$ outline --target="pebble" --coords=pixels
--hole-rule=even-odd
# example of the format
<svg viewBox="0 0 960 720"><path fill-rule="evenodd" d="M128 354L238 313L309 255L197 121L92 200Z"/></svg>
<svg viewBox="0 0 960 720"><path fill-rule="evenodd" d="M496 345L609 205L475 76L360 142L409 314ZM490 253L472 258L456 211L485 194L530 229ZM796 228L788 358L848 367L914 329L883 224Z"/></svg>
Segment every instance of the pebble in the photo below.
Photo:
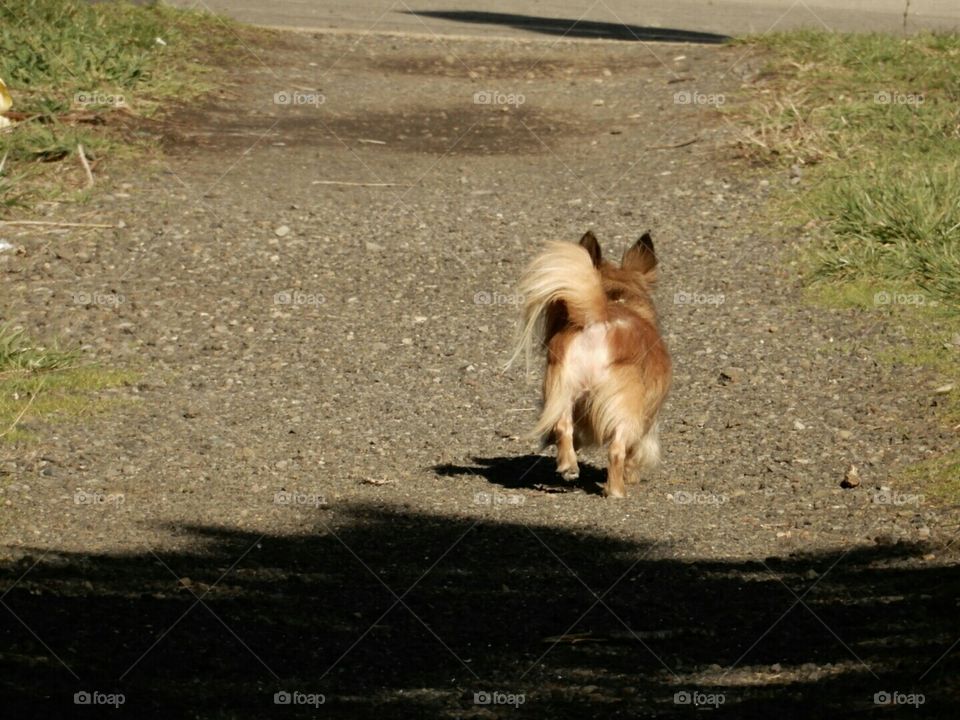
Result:
<svg viewBox="0 0 960 720"><path fill-rule="evenodd" d="M841 487L846 488L853 488L858 487L861 483L861 479L858 473L857 467L851 464L841 484Z"/></svg>
<svg viewBox="0 0 960 720"><path fill-rule="evenodd" d="M719 378L720 384L729 384L741 382L744 376L744 369L737 367L731 366L723 369L720 374Z"/></svg>
<svg viewBox="0 0 960 720"><path fill-rule="evenodd" d="M277 237L284 237L290 233L290 229L287 225L282 225L275 228L274 232Z"/></svg>
<svg viewBox="0 0 960 720"><path fill-rule="evenodd" d="M918 535L920 539L924 540L929 539L931 535L931 531L929 527L923 526L918 529Z"/></svg>

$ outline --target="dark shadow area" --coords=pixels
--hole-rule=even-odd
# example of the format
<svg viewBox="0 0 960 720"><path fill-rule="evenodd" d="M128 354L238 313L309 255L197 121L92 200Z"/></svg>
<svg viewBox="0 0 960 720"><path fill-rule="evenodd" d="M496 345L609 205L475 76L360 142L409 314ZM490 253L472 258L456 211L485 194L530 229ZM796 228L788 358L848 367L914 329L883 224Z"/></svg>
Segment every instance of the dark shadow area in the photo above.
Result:
<svg viewBox="0 0 960 720"><path fill-rule="evenodd" d="M525 455L509 457L471 457L472 465L439 464L432 469L439 475L448 477L455 476L468 475L484 477L488 482L509 489L523 489L540 488L562 492L576 489L591 494L602 494L602 486L606 479L606 472L580 459L578 463L580 470L579 478L574 481L564 481L556 471L556 458L537 455Z"/></svg>
<svg viewBox="0 0 960 720"><path fill-rule="evenodd" d="M945 653L960 634L958 567L918 563L921 548L896 546L767 560L773 575L759 562L679 561L658 556L659 548L590 533L512 523L505 511L486 521L353 506L317 510L315 530L305 537L267 536L208 526L182 529L197 549L154 555L42 555L0 567L4 607L0 607L0 699L6 718L103 717L107 712L73 705L77 691L123 692L125 716L174 718L336 717L341 718L690 718L698 708L674 703L675 692L722 694L725 700L713 716L737 718L896 717L955 717L960 653ZM925 694L921 709L877 707L872 698L880 691ZM277 707L274 692L324 693L324 706ZM488 691L525 696L521 706L476 706L473 693Z"/></svg>
<svg viewBox="0 0 960 720"><path fill-rule="evenodd" d="M456 11L452 10L418 11L408 10L403 13L471 24L501 25L525 31L575 38L605 39L627 41L651 41L720 44L730 40L729 36L719 34L667 28L647 27L621 23L542 17L518 14L477 11Z"/></svg>

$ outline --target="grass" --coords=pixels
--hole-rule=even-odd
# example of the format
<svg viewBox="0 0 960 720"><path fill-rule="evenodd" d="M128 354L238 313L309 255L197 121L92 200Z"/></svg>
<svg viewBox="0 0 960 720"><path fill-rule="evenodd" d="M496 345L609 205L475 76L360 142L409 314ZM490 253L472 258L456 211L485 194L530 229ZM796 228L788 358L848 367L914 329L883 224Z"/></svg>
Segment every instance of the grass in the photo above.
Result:
<svg viewBox="0 0 960 720"><path fill-rule="evenodd" d="M729 109L741 131L740 149L751 163L802 171L802 182L783 191L770 209L775 216L811 230L814 240L800 256L811 300L828 305L864 308L904 327L913 344L885 355L884 361L927 367L944 382L960 383L960 350L953 342L960 329L960 34L921 34L907 38L880 34L839 34L817 31L798 31L740 40L766 55L768 63L747 93L746 104ZM957 458L952 454L909 471L935 488L958 485L955 496L960 497ZM948 399L947 423L960 422L960 391L955 390Z"/></svg>
<svg viewBox="0 0 960 720"><path fill-rule="evenodd" d="M212 56L237 42L233 25L209 15L177 10L158 5L138 6L117 2L90 3L85 0L20 0L0 4L0 75L14 104L5 114L15 123L0 132L0 218L29 213L42 201L81 201L88 196L87 178L78 157L80 145L102 183L106 162L127 160L153 151L145 135L137 130L139 120L186 101L213 86ZM85 363L77 351L32 342L20 331L0 325L0 442L29 438L28 426L39 419L92 412L105 403L94 393L132 380L134 373Z"/></svg>
<svg viewBox="0 0 960 720"><path fill-rule="evenodd" d="M173 101L186 101L211 87L210 65L195 60L235 41L227 21L204 14L173 9L160 5L136 6L120 2L89 3L85 0L20 0L15 3L0 3L0 76L7 85L14 103L8 116L16 112L16 125L0 133L0 158L5 158L0 176L0 218L17 209L23 212L40 200L69 198L86 184L86 176L77 156L79 144L96 168L105 160L144 152L150 146L136 130L139 117L154 115Z"/></svg>
<svg viewBox="0 0 960 720"><path fill-rule="evenodd" d="M25 336L22 330L0 325L0 442L29 439L32 435L23 428L25 423L66 415L76 416L94 411L104 406L106 401L93 398L92 393L132 381L137 375L129 371L111 370L84 362L78 350L37 344Z"/></svg>

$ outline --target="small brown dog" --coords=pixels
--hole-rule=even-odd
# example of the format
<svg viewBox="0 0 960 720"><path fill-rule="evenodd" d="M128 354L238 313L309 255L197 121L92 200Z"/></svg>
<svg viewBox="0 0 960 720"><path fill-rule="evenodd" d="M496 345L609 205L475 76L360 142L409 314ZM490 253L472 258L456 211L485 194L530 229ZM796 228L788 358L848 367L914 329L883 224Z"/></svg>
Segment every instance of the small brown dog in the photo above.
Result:
<svg viewBox="0 0 960 720"><path fill-rule="evenodd" d="M557 469L566 480L579 477L576 447L608 446L609 457L604 495L611 497L625 496L624 480L636 480L640 469L655 464L659 460L658 413L668 393L672 377L671 359L659 333L651 293L656 277L657 261L649 232L624 253L620 266L603 260L599 243L591 231L586 233L577 244L554 241L528 267L519 287L524 299L522 333L511 363L524 352L529 362L531 348L540 342L547 355L542 414L532 435L557 445Z"/></svg>

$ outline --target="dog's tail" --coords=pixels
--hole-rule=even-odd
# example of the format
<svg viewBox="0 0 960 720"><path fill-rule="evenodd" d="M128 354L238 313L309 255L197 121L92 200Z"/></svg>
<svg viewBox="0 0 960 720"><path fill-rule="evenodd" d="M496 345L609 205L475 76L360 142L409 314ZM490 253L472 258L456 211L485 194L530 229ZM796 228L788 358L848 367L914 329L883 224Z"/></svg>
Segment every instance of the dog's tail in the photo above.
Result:
<svg viewBox="0 0 960 720"><path fill-rule="evenodd" d="M591 324L604 322L607 318L607 305L599 271L595 267L588 251L580 245L561 241L552 241L546 248L528 267L521 282L519 289L524 301L522 325L516 347L507 365L508 369L523 353L529 366L531 352L534 346L543 340L544 323L547 311L552 303L560 302L564 304L569 321L573 326L584 328Z"/></svg>

